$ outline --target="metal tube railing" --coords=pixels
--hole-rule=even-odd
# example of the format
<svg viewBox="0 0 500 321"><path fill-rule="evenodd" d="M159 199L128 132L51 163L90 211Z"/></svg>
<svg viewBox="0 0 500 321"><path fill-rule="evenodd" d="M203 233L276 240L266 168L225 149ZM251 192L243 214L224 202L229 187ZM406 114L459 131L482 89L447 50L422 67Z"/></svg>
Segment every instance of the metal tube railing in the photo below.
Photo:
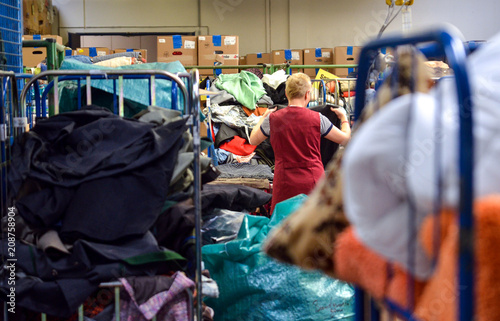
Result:
<svg viewBox="0 0 500 321"><path fill-rule="evenodd" d="M459 216L459 258L458 262L459 268L458 278L459 282L457 289L461 289L458 294L459 302L457 308L460 321L470 321L474 319L475 300L474 295L474 228L473 205L474 196L473 181L474 142L472 129L473 123L472 113L473 109L471 90L468 77L466 62L466 50L459 36L452 30L438 30L420 33L409 37L392 36L372 41L363 47L360 56L360 64L358 68L358 81L356 87L355 120L359 119L364 106L365 98L365 88L370 66L378 52L379 48L414 44L423 44L432 43L433 47L426 47L427 50L432 49L433 53L437 53L441 56L445 55L455 74L455 81L458 97L458 106L460 126L459 137L459 182L460 193ZM357 320L362 320L362 316L356 315Z"/></svg>

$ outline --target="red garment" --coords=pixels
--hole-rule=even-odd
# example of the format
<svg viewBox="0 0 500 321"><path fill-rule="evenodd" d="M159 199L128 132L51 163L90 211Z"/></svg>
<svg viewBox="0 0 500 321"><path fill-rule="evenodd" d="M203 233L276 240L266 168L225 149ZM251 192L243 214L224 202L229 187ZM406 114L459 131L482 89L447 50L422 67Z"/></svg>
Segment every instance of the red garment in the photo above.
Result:
<svg viewBox="0 0 500 321"><path fill-rule="evenodd" d="M290 106L270 114L270 141L275 154L275 167L271 214L274 210L274 206L280 202L302 193L308 194L323 175L324 171L323 165L321 160L320 145L321 134L320 127L320 113L305 108Z"/></svg>
<svg viewBox="0 0 500 321"><path fill-rule="evenodd" d="M255 146L248 144L244 138L238 136L234 136L234 138L228 142L222 144L218 147L220 148L236 155L243 156L247 156L253 153L255 150L257 146Z"/></svg>

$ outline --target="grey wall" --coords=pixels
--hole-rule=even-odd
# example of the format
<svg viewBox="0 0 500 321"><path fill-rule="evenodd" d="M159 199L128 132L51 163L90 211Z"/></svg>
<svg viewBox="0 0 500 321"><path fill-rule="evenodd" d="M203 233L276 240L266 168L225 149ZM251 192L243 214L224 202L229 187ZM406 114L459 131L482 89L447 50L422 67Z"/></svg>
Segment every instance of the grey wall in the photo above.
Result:
<svg viewBox="0 0 500 321"><path fill-rule="evenodd" d="M215 34L238 35L240 39L240 53L266 52L275 49L317 47L333 47L341 45L360 45L368 39L376 35L386 15L387 7L384 0L204 0L52 0L59 12L59 32L66 41L68 32L194 32L198 34ZM439 23L452 23L463 33L465 40L481 40L489 38L500 29L500 20L497 15L500 10L500 2L495 0L485 0L480 2L443 0L417 0L411 8L413 31L429 27ZM386 32L402 31L402 19L398 16Z"/></svg>

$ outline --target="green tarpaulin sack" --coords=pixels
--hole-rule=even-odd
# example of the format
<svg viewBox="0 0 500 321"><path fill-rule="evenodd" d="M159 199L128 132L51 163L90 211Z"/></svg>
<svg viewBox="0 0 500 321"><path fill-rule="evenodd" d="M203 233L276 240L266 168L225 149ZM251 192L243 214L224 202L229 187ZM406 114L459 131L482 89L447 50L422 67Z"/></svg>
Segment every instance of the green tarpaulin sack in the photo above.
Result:
<svg viewBox="0 0 500 321"><path fill-rule="evenodd" d="M297 209L308 196L300 195L277 204L271 220L265 217L246 215L241 226L237 239L223 244L205 245L202 250L205 266L210 272L212 278L218 283L220 294L218 299L205 299L206 304L215 310L215 321L229 320L234 321L242 320L297 321L354 320L354 289L350 285L329 277L319 272L311 272L302 270L297 267L280 263L269 257L261 251L261 247L270 230L277 225L287 216Z"/></svg>

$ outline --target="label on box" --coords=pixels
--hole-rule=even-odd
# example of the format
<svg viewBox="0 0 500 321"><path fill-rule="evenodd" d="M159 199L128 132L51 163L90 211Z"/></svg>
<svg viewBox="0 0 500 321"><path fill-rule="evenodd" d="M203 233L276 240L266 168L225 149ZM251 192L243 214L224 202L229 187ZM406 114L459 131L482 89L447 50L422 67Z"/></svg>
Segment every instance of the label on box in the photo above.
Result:
<svg viewBox="0 0 500 321"><path fill-rule="evenodd" d="M106 51L97 51L97 56L106 56L107 55Z"/></svg>
<svg viewBox="0 0 500 321"><path fill-rule="evenodd" d="M162 38L161 38L157 41L160 43L166 43L166 39Z"/></svg>
<svg viewBox="0 0 500 321"><path fill-rule="evenodd" d="M275 55L280 55L280 52L276 52Z"/></svg>
<svg viewBox="0 0 500 321"><path fill-rule="evenodd" d="M184 44L184 48L187 49L195 49L195 41L185 40Z"/></svg>
<svg viewBox="0 0 500 321"><path fill-rule="evenodd" d="M225 59L238 59L238 56L240 55L234 54L230 54L232 55L226 54L222 54L224 55L220 55Z"/></svg>
<svg viewBox="0 0 500 321"><path fill-rule="evenodd" d="M221 46L221 42L222 36L220 35L213 35L212 38L212 42L215 47L219 47Z"/></svg>
<svg viewBox="0 0 500 321"><path fill-rule="evenodd" d="M331 56L331 54L328 50L327 52L323 52L322 55L323 58L330 58Z"/></svg>
<svg viewBox="0 0 500 321"><path fill-rule="evenodd" d="M178 49L182 48L182 36L178 35L173 35L175 36L172 36L173 47L174 49Z"/></svg>
<svg viewBox="0 0 500 321"><path fill-rule="evenodd" d="M304 53L309 53L310 52L307 48L305 51L304 49Z"/></svg>
<svg viewBox="0 0 500 321"><path fill-rule="evenodd" d="M235 45L236 43L236 37L230 36L232 37L226 36L224 40L224 45L228 46L229 45Z"/></svg>
<svg viewBox="0 0 500 321"><path fill-rule="evenodd" d="M203 36L199 36L198 40L199 39L200 41L204 41L207 39Z"/></svg>
<svg viewBox="0 0 500 321"><path fill-rule="evenodd" d="M295 60L300 60L300 56L299 52L295 51L294 51L290 54L292 54L292 58L290 59Z"/></svg>

